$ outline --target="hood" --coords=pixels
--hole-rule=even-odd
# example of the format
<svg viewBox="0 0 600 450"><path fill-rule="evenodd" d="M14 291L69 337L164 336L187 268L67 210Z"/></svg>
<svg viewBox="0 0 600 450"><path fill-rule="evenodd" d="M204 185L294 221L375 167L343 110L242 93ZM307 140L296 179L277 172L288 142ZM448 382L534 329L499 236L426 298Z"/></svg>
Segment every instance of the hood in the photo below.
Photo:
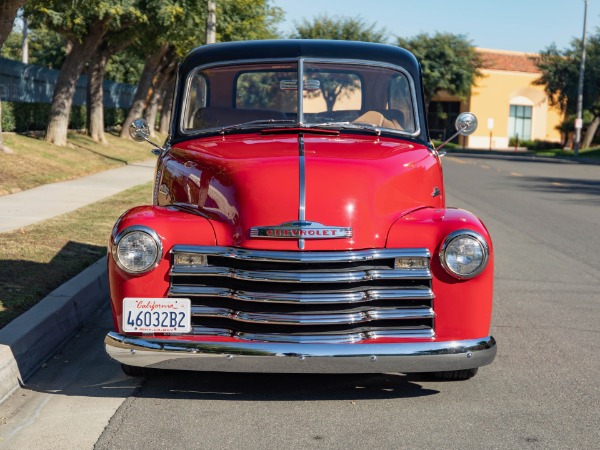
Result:
<svg viewBox="0 0 600 450"><path fill-rule="evenodd" d="M258 227L272 227L299 220L302 190L305 198L305 221L323 225L328 229L335 227L352 229L352 237L305 240L304 250L341 250L385 247L387 234L393 222L410 211L424 207L444 207L443 188L439 161L426 147L409 141L369 136L319 135L294 133L271 135L242 135L205 138L178 144L163 159L159 168L161 178L157 199L159 205L176 204L181 207L194 210L212 220L219 245L261 249L298 250L298 239L277 239L251 237L251 229Z"/></svg>

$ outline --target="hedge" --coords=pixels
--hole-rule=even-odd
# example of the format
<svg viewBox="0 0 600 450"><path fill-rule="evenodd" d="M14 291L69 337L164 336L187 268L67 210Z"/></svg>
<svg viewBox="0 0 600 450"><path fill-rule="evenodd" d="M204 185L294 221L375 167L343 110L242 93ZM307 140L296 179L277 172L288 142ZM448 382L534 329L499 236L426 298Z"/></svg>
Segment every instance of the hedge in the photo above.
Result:
<svg viewBox="0 0 600 450"><path fill-rule="evenodd" d="M42 131L46 129L51 105L46 103L28 103L2 102L2 131L8 132L13 131L18 133L22 133L30 131ZM86 107L74 105L71 110L69 121L69 129L83 129L86 125ZM105 127L113 127L119 125L124 121L127 112L122 108L105 108Z"/></svg>

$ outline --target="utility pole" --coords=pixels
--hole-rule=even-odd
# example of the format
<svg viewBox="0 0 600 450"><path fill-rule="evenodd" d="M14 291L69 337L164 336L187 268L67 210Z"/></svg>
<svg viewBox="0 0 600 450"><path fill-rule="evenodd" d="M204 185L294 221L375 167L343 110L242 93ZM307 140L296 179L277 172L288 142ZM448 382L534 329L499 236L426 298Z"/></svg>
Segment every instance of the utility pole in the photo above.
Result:
<svg viewBox="0 0 600 450"><path fill-rule="evenodd" d="M575 121L575 133L574 152L574 156L578 157L581 138L581 132L583 123L582 119L584 78L586 53L586 28L588 4L588 0L584 0L585 5L584 12L583 32L582 43L582 53L578 85L577 108L577 117Z"/></svg>
<svg viewBox="0 0 600 450"><path fill-rule="evenodd" d="M22 63L27 64L28 64L28 53L29 55L28 46L28 23L27 19L23 14L22 19L23 24L22 33Z"/></svg>
<svg viewBox="0 0 600 450"><path fill-rule="evenodd" d="M216 43L216 0L208 0L207 9L206 34L206 44Z"/></svg>

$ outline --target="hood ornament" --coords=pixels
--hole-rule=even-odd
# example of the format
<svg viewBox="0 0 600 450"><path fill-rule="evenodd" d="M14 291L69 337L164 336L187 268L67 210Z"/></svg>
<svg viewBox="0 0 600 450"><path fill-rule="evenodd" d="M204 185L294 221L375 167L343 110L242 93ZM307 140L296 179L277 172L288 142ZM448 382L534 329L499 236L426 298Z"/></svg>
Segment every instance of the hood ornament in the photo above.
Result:
<svg viewBox="0 0 600 450"><path fill-rule="evenodd" d="M316 222L304 221L292 221L274 226L266 226L254 227L250 229L250 238L256 238L279 239L327 239L352 238L352 227L346 227L327 226Z"/></svg>

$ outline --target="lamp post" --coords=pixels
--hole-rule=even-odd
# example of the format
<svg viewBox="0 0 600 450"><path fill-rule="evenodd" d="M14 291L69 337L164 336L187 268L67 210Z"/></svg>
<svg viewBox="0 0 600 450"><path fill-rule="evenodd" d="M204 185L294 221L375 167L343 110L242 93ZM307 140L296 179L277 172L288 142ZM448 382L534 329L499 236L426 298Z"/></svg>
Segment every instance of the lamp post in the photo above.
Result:
<svg viewBox="0 0 600 450"><path fill-rule="evenodd" d="M585 5L584 12L583 32L582 41L582 53L578 85L577 108L577 117L575 121L575 131L574 152L574 156L578 158L581 136L581 132L583 123L582 118L583 91L585 67L586 51L586 28L588 4L588 0L584 0Z"/></svg>

